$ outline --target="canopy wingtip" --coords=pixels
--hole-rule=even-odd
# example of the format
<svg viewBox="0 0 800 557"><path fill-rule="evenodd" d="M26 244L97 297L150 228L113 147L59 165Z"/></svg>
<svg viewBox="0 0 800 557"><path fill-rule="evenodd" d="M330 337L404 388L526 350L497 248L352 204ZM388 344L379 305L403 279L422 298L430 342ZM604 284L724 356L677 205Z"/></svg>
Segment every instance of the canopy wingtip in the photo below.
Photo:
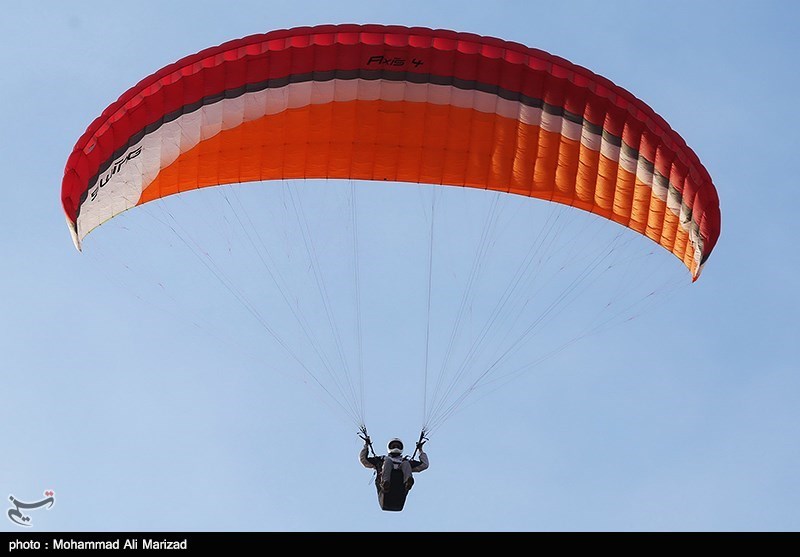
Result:
<svg viewBox="0 0 800 557"><path fill-rule="evenodd" d="M82 252L82 246L80 238L78 234L77 227L76 223L72 221L68 216L67 218L67 223L73 243L77 251Z"/></svg>

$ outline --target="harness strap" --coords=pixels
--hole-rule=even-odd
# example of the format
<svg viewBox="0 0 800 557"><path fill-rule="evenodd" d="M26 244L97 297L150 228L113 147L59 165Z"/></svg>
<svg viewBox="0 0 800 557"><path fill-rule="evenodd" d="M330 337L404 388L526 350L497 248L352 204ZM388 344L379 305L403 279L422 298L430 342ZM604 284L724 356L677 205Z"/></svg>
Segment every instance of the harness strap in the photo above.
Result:
<svg viewBox="0 0 800 557"><path fill-rule="evenodd" d="M420 444L423 444L423 440L425 441L429 440L427 436L426 437L427 432L425 428L424 427L421 431L419 439L415 448L415 450L411 458L413 460L419 450Z"/></svg>
<svg viewBox="0 0 800 557"><path fill-rule="evenodd" d="M363 440L367 444L369 448L369 452L371 453L373 457L377 456L374 450L372 445L371 440L367 432L366 426L362 424L360 427L360 433L357 433L357 436Z"/></svg>

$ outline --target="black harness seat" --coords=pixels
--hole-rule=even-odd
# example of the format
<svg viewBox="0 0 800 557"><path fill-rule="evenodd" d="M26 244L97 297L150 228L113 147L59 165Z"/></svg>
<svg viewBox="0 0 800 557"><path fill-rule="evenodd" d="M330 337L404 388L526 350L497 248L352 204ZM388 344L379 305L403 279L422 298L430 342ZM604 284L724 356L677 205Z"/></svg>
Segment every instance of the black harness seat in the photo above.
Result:
<svg viewBox="0 0 800 557"><path fill-rule="evenodd" d="M379 503L382 510L387 511L402 511L407 497L408 492L405 488L402 470L391 470L390 489L385 494L381 488L380 477L376 478L376 483Z"/></svg>

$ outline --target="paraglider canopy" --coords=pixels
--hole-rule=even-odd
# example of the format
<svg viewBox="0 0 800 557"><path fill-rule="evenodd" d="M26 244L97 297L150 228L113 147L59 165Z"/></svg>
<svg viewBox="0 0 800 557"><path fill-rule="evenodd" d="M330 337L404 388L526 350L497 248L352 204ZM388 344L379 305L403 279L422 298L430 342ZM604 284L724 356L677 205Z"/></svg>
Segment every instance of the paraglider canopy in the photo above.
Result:
<svg viewBox="0 0 800 557"><path fill-rule="evenodd" d="M296 178L336 178L454 185L492 190L553 201L595 213L647 236L680 258L696 279L714 247L720 232L719 201L711 179L696 155L667 123L639 99L608 80L556 56L512 42L453 31L378 25L324 25L275 31L228 42L187 57L140 81L103 112L79 139L67 163L62 188L62 204L76 247L92 229L123 211L165 196L214 185Z"/></svg>

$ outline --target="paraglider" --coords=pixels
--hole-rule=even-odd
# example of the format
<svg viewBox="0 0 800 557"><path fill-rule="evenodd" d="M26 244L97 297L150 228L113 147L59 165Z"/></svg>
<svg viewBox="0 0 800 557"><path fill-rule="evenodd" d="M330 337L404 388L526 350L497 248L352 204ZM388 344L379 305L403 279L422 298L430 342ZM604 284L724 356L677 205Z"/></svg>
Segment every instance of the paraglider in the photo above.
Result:
<svg viewBox="0 0 800 557"><path fill-rule="evenodd" d="M80 250L87 235L106 221L135 207L197 189L241 183L317 179L426 184L436 188L454 186L544 201L593 214L646 237L678 257L696 281L719 239L721 219L717 192L707 170L682 138L653 109L624 89L582 67L542 51L499 39L452 31L413 27L349 24L294 28L241 38L188 56L141 80L96 118L77 142L67 162L60 196L73 243ZM427 420L437 424L451 413L540 322L536 320L496 359L485 363L468 382L459 367L452 384L467 382L461 392L443 386L441 399L426 400ZM343 387L346 410L365 434L360 397ZM349 367L343 356L339 365L322 356L322 368ZM460 320L456 320L443 368L447 365ZM308 374L314 368L292 352ZM467 359L474 362L479 349L472 347ZM417 472L428 465L421 452ZM496 307L503 311L508 305L505 297ZM427 292L429 313L432 289L429 281ZM481 329L476 345L488 338Z"/></svg>
<svg viewBox="0 0 800 557"><path fill-rule="evenodd" d="M404 444L400 438L392 438L387 444L387 455L374 455L371 439L363 429L361 437L364 441L364 445L359 454L359 459L362 465L375 471L375 485L377 490L378 500L382 510L389 511L402 511L408 494L415 482L413 475L427 470L430 464L428 456L423 447L427 440L423 433L416 445L413 456L403 455ZM419 460L415 459L419 453Z"/></svg>

